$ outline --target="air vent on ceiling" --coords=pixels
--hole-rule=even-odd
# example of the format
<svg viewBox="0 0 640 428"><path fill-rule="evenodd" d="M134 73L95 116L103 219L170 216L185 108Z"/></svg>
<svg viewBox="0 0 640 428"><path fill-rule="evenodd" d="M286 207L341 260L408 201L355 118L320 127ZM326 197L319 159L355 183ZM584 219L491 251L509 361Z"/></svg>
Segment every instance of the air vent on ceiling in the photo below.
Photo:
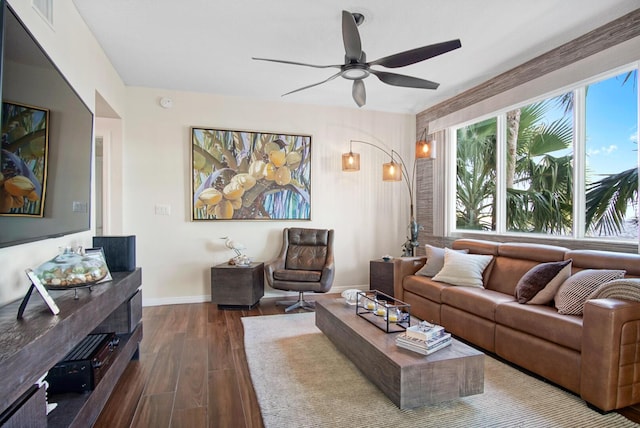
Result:
<svg viewBox="0 0 640 428"><path fill-rule="evenodd" d="M51 25L53 25L53 0L32 0L32 5L47 22Z"/></svg>

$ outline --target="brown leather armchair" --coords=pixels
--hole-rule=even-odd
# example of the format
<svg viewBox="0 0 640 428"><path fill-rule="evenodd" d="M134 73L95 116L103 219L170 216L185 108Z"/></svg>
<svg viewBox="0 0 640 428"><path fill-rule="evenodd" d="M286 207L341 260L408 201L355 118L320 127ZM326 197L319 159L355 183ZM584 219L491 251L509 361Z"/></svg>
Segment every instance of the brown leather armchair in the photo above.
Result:
<svg viewBox="0 0 640 428"><path fill-rule="evenodd" d="M315 310L315 302L304 301L303 292L326 293L332 286L335 270L334 266L333 243L334 230L324 229L286 228L283 232L283 243L280 253L277 258L265 264L265 271L268 284L275 289L299 292L299 298L294 304L286 308L285 312L300 308L308 310ZM276 304L290 305L291 301L285 301Z"/></svg>

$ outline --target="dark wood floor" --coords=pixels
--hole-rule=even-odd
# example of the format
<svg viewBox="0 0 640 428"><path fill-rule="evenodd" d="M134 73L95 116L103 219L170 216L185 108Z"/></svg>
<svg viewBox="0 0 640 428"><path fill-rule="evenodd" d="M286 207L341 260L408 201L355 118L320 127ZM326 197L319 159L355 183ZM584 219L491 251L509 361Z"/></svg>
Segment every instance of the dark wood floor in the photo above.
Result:
<svg viewBox="0 0 640 428"><path fill-rule="evenodd" d="M219 310L216 305L210 303L147 307L143 309L144 337L140 347L140 358L130 362L98 420L94 426L111 428L130 427L185 427L248 428L263 427L262 419L250 378L244 349L241 317L277 314L284 313L284 306L276 306L274 299L262 299L260 305L251 310ZM628 409L623 414L636 422L640 422L640 410ZM336 297L331 295L313 297Z"/></svg>
<svg viewBox="0 0 640 428"><path fill-rule="evenodd" d="M284 306L277 306L274 299L262 299L261 303L253 310L219 310L216 305L208 303L147 307L143 308L143 321L144 337L140 347L140 358L131 362L121 378L95 426L112 428L117 427L223 427L254 428L263 426L261 415L250 378L244 350L241 317L284 313Z"/></svg>

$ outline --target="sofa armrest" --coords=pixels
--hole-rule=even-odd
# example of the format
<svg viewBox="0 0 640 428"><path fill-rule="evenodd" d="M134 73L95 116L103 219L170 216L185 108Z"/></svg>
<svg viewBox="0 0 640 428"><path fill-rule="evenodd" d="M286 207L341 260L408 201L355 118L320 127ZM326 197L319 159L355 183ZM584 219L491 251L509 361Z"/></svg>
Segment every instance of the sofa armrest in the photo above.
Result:
<svg viewBox="0 0 640 428"><path fill-rule="evenodd" d="M403 257L394 259L394 276L393 280L394 294L394 298L403 301L404 294L402 284L404 277L411 275L418 271L425 264L427 259L424 255L420 257Z"/></svg>
<svg viewBox="0 0 640 428"><path fill-rule="evenodd" d="M640 302L612 299L588 300L584 306L581 366L581 395L584 400L604 411L622 408L640 402Z"/></svg>

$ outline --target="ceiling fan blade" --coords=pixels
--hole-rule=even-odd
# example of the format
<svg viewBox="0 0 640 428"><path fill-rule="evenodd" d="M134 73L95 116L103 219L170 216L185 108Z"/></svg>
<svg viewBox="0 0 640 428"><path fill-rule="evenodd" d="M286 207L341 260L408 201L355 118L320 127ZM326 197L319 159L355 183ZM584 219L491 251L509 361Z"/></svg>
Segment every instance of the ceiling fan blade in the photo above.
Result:
<svg viewBox="0 0 640 428"><path fill-rule="evenodd" d="M370 69L369 72L375 75L383 82L391 85L404 87L426 89L437 89L440 83L438 83L427 80L414 77L381 71Z"/></svg>
<svg viewBox="0 0 640 428"><path fill-rule="evenodd" d="M344 10L342 12L342 33L346 59L351 62L353 61L357 62L361 59L362 53L361 40L354 16L349 12Z"/></svg>
<svg viewBox="0 0 640 428"><path fill-rule="evenodd" d="M281 96L284 96L297 92L328 82L332 80L341 75L341 72L339 72L334 75L323 81L309 85L302 87L284 94Z"/></svg>
<svg viewBox="0 0 640 428"><path fill-rule="evenodd" d="M253 60L265 61L272 62L304 66L316 68L339 68L342 66L340 65L316 65L310 64L291 61L264 58L252 57Z"/></svg>
<svg viewBox="0 0 640 428"><path fill-rule="evenodd" d="M433 57L443 54L461 47L461 43L459 39L449 41L430 45L429 45L381 58L367 64L371 65L380 65L389 68L396 68L405 66L420 62Z"/></svg>
<svg viewBox="0 0 640 428"><path fill-rule="evenodd" d="M366 103L366 92L365 88L364 83L361 78L357 80L354 80L352 88L352 96L358 107L363 107Z"/></svg>

